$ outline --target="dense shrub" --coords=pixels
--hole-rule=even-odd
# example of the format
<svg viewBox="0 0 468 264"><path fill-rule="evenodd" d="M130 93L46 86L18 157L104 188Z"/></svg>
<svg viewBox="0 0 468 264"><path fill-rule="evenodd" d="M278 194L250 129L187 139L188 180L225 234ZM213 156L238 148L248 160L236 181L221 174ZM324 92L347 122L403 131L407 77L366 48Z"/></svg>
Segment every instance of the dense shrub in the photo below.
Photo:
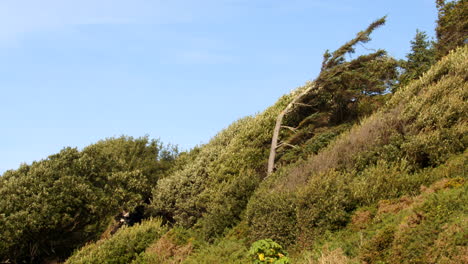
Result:
<svg viewBox="0 0 468 264"><path fill-rule="evenodd" d="M102 240L89 244L82 248L66 261L65 263L72 264L77 264L81 263L86 264L102 264L106 263L125 264L129 263L148 247L152 242L156 240L166 232L165 228L161 226L161 220L157 219L152 219L133 226L120 229L114 236L106 240Z"/></svg>
<svg viewBox="0 0 468 264"><path fill-rule="evenodd" d="M438 179L442 178L445 171L447 175L459 175L466 157L454 161L450 158L466 150L467 142L467 128L466 86L468 47L458 50L438 63L420 79L399 90L384 108L340 136L326 148L315 155L311 155L308 160L292 166L290 170L280 171L283 176L267 188L275 190L268 195L274 197L274 191L279 190L303 193L303 199L290 201L297 214L297 225L304 228L300 235L305 235L309 232L319 234L323 231L331 231L344 227L349 219L347 214L357 206L370 205L381 199L388 199L417 194L421 185L428 185ZM261 202L255 201L263 196L255 195L249 203L249 210L261 212ZM271 228L266 225L263 232L267 234L277 232L274 223ZM314 236L312 233L303 243L311 243ZM262 219L261 213L257 213L256 219ZM251 222L252 229L256 223ZM261 189L258 193L266 191Z"/></svg>
<svg viewBox="0 0 468 264"><path fill-rule="evenodd" d="M35 262L47 259L63 258L87 241L97 238L109 223L110 218L124 210L130 211L150 198L150 188L168 169L176 154L170 149L163 147L159 141L142 138L121 137L101 141L80 151L73 148L65 148L60 153L50 156L44 160L27 165L23 165L17 170L7 171L0 179L0 222L2 223L0 231L0 260L15 262L31 261Z"/></svg>
<svg viewBox="0 0 468 264"><path fill-rule="evenodd" d="M269 238L274 240L284 245L290 245L295 241L297 234L297 221L295 201L295 194L291 192L280 192L265 190L258 192L250 199L246 212L246 218L250 229L249 235L252 241Z"/></svg>
<svg viewBox="0 0 468 264"><path fill-rule="evenodd" d="M348 123L329 127L324 127L316 129L314 125L310 132L312 135L307 136L306 141L283 153L280 153L277 163L282 166L292 163L296 163L298 160L305 159L311 155L317 154L323 149L329 145L334 139L342 133L348 130L352 126Z"/></svg>
<svg viewBox="0 0 468 264"><path fill-rule="evenodd" d="M304 245L310 245L323 238L324 233L339 232L349 224L354 210L362 206L373 206L381 199L393 199L406 195L417 195L420 191L420 186L429 184L444 176L432 168L449 167L453 156L463 152L466 148L466 102L467 96L465 86L467 48L463 48L438 63L421 78L400 89L377 113L370 116L346 132L347 127L323 127L322 120L316 116L305 118L296 134L292 134L288 141L300 145L282 153L279 171L265 182L245 181L244 175L251 175L253 179L262 179L261 170L266 158L266 153L274 117L289 99L283 98L281 102L260 115L239 121L218 135L208 144L200 148L194 161L181 168L163 181L153 190L155 198L153 205L155 212L172 221L187 227L199 227L206 236L212 237L237 223L248 199L245 219L249 227L250 239L272 238L286 245L291 245L298 241ZM374 109L364 99L360 101L362 115L368 115ZM295 163L300 155L306 153L310 156L303 162ZM374 238L385 244L387 232L381 232L382 238ZM237 192L235 186L240 186L242 191ZM288 132L283 132L282 136L288 136ZM255 188L255 194L248 200Z"/></svg>
<svg viewBox="0 0 468 264"><path fill-rule="evenodd" d="M208 144L199 149L191 163L187 163L163 181L152 191L157 199L152 203L156 211L179 224L197 227L205 236L212 237L237 223L248 200L244 217L250 240L273 239L286 246L303 247L312 247L311 261L338 259L340 261L366 261L370 263L385 262L402 255L401 262L414 257L406 250L398 251L397 241L414 248L415 252L423 252L427 259L452 260L460 257L460 243L450 237L463 225L446 217L439 235L419 237L441 245L442 250L434 250L424 244L418 245L403 235L401 227L412 213L412 208L418 208L422 197L439 196L438 190L444 191L445 186L433 191L437 193L420 195L434 182L443 178L465 177L467 116L465 83L468 49L464 47L436 64L421 78L400 89L378 112L364 119L347 131L346 125L316 129L314 121L304 124L303 133L290 139L299 141L301 149L288 151L280 158L286 160L278 170L260 183L262 177L261 170L266 158L265 148L269 142L268 133L256 126L255 121L270 129L276 109L270 110L268 118L264 114L240 121L221 133ZM214 244L202 247L210 251L222 250L237 253L236 245L224 246ZM294 161L294 153L299 154L311 152L305 161ZM454 180L446 182L447 186L459 188L463 181ZM303 142L303 136L311 131L317 134L308 141ZM457 203L451 210L459 210L461 205ZM197 261L203 261L200 254L196 253ZM254 133L261 133L257 139ZM208 252L203 249L194 252ZM454 245L456 250L448 249Z"/></svg>
<svg viewBox="0 0 468 264"><path fill-rule="evenodd" d="M207 201L208 209L203 218L197 225L202 233L208 238L212 238L221 233L228 227L234 226L240 219L240 217L247 204L252 194L262 180L255 171L246 171L240 173L237 177L226 181L220 184L217 191L212 195L213 199Z"/></svg>
<svg viewBox="0 0 468 264"><path fill-rule="evenodd" d="M355 206L350 187L349 177L334 171L331 171L317 176L310 180L306 186L298 191L298 199L296 200L297 212L297 222L300 236L299 239L302 244L306 245L313 241L318 236L326 230L335 230L345 226L350 216L350 212Z"/></svg>
<svg viewBox="0 0 468 264"><path fill-rule="evenodd" d="M306 161L291 167L288 178L284 178L276 184L282 188L294 189L305 184L312 175L332 169L345 170L362 170L382 159L388 162L398 162L406 159L408 169L415 171L427 167L433 167L444 163L447 158L465 150L468 143L466 132L468 128L468 109L465 103L468 99L466 76L468 76L468 46L459 49L437 63L421 79L417 80L402 88L393 96L385 107L375 114L363 120L361 124L354 126L349 132L345 132L326 148L315 155L311 155Z"/></svg>

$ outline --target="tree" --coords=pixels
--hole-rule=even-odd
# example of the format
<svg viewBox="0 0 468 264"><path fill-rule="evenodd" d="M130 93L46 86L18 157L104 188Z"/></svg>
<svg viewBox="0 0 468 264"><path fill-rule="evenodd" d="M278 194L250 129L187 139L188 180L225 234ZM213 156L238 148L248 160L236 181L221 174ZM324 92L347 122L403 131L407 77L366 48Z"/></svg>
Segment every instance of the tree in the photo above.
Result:
<svg viewBox="0 0 468 264"><path fill-rule="evenodd" d="M438 17L436 30L437 42L435 45L438 59L444 56L451 50L457 47L465 44L468 38L468 0L456 0L452 1L442 0L436 0L436 3L438 11Z"/></svg>
<svg viewBox="0 0 468 264"><path fill-rule="evenodd" d="M411 81L419 77L430 68L435 61L435 53L434 48L432 42L428 40L427 34L423 31L417 30L414 38L411 42L411 52L406 55L407 60L402 60L399 62L401 67L403 71L399 78L399 83L397 87L402 87L406 85Z"/></svg>
<svg viewBox="0 0 468 264"><path fill-rule="evenodd" d="M344 56L355 52L355 45L369 42L371 33L377 28L385 24L386 17L382 17L372 23L363 31L358 32L355 38L349 41L331 54L328 50L324 53L321 71L316 80L310 85L295 96L287 107L278 115L273 133L267 172L271 174L273 172L277 149L283 144L278 144L281 127L287 127L292 128L307 117L318 112L327 113L330 122L340 123L358 116L357 107L362 98L381 94L390 88L397 75L396 69L397 63L393 58L388 57L385 50L378 50L372 53L360 56L348 62Z"/></svg>

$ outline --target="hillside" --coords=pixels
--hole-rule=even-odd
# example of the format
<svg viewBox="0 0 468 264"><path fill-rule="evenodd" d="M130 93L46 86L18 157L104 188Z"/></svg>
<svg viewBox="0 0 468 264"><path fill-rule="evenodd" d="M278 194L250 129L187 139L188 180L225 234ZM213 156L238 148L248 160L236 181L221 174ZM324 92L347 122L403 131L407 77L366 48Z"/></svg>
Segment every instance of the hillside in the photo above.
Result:
<svg viewBox="0 0 468 264"><path fill-rule="evenodd" d="M238 121L220 133L207 144L187 154L180 168L159 182L153 191L152 211L177 226L161 237L155 236L153 242L145 242L146 250L136 250L139 254L133 263L207 263L248 263L248 249L253 241L270 238L286 246L294 263L396 263L460 263L466 260L467 187L466 183L467 145L467 91L468 47L463 47L443 58L422 77L399 91L379 111L346 130L332 126L323 133L341 134L332 140L320 134L314 138L324 140L314 153L305 159L285 165L270 177L265 178L268 143L275 116L292 96L284 97L274 106L259 115ZM118 256L115 246L103 253L109 243L120 243L117 235L76 253L67 263L101 263L102 256ZM154 222L150 221L138 226L121 230L118 234L124 236ZM115 263L129 263L131 258ZM145 238L136 236L136 242Z"/></svg>
<svg viewBox="0 0 468 264"><path fill-rule="evenodd" d="M100 141L83 149L67 148L43 160L8 171L0 179L0 263L8 263L232 263L468 263L468 187L466 170L468 162L468 44L457 44L448 51L445 46L436 50L416 48L427 44L422 36L413 42L413 52L405 62L397 61L381 50L350 58L355 46L370 41L371 32L385 23L385 17L377 20L335 51L325 53L321 71L315 80L282 97L273 105L261 113L238 120L220 132L207 143L180 154L176 147L146 138L119 137ZM425 58L416 63L410 59L417 56ZM449 14L452 7L447 6L444 14ZM464 9L466 1L457 1ZM412 73L413 65L420 65Z"/></svg>

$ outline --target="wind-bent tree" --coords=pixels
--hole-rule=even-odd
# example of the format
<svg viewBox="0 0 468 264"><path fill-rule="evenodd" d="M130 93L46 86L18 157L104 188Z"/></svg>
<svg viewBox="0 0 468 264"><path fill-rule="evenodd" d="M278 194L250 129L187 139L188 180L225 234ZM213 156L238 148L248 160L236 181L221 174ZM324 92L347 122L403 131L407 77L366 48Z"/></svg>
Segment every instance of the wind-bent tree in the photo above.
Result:
<svg viewBox="0 0 468 264"><path fill-rule="evenodd" d="M346 43L338 49L331 53L327 50L324 55L321 71L317 79L310 85L296 95L288 106L278 115L273 133L267 172L271 175L275 166L275 160L278 148L286 143L278 143L281 128L296 129L292 126L288 126L284 125L284 118L295 120L296 124L311 114L319 112L329 112L330 122L339 123L356 116L356 108L360 100L364 97L380 94L387 90L396 76L396 61L388 56L384 50L378 50L372 53L366 55L362 55L350 61L346 61L345 55L355 53L355 45L369 42L371 33L377 28L385 24L386 17L382 17L369 25L366 30L359 32L355 38Z"/></svg>

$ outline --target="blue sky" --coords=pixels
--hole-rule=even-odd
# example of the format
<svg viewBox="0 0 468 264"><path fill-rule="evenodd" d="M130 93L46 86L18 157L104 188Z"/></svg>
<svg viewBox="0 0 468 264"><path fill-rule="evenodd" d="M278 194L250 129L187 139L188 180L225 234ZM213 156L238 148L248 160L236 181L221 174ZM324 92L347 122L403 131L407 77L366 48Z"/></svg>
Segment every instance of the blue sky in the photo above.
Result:
<svg viewBox="0 0 468 264"><path fill-rule="evenodd" d="M432 37L437 13L432 0L188 0L1 0L0 8L0 173L48 156L67 146L80 148L107 137L126 135L137 137L147 135L167 143L179 144L184 150L207 141L219 131L241 117L258 113L273 103L282 95L316 77L318 73L323 52L327 49L336 49L377 18L388 14L387 25L375 32L367 48L385 48L393 57L402 58L409 50L409 43L417 29L427 31Z"/></svg>

